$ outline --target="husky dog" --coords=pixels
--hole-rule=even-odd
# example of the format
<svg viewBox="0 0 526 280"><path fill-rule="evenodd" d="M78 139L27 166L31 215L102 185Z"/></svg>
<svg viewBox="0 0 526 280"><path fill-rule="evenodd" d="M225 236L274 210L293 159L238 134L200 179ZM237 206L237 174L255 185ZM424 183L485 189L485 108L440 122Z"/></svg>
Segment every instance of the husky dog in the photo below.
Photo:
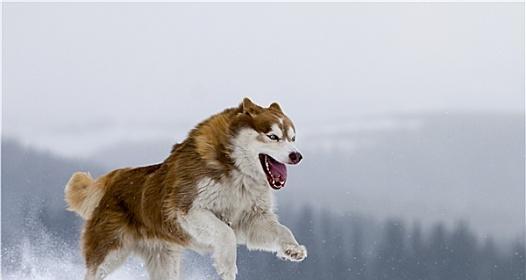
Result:
<svg viewBox="0 0 526 280"><path fill-rule="evenodd" d="M266 108L258 106L247 98L237 107L227 109L198 124L183 142L175 145L167 159L159 164L143 167L118 169L94 180L88 173L78 172L71 177L65 188L65 198L70 210L79 214L85 221L81 241L87 270L85 280L102 279L123 263L130 254L136 254L144 259L151 280L180 279L180 260L182 251L188 249L203 253L211 253L216 270L223 280L234 280L237 274L236 257L236 244L245 244L248 249L275 252L279 258L296 262L302 261L307 255L306 248L298 243L289 229L278 222L277 216L273 212L273 190L279 190L285 186L287 178L286 164L297 164L302 160L302 156L295 146L295 127L276 102Z"/></svg>

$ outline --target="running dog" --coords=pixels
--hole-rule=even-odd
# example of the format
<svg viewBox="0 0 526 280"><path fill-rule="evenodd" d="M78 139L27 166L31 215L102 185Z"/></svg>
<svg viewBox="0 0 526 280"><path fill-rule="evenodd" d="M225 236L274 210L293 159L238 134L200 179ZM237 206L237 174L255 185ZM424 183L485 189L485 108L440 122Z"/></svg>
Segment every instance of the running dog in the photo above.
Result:
<svg viewBox="0 0 526 280"><path fill-rule="evenodd" d="M187 248L202 253L211 253L217 273L224 280L234 280L237 274L236 257L236 244L245 244L248 249L275 252L279 258L296 262L302 261L307 255L306 248L298 243L289 229L280 223L273 209L273 191L285 187L287 176L286 164L298 164L303 157L295 146L295 127L277 103L273 103L266 109L245 98L238 107L230 108L209 118L197 125L183 142L175 145L167 159L159 164L143 167L118 169L96 179L83 172L74 173L65 187L65 198L70 210L79 214L85 220L81 242L87 270L85 280L102 279L123 263L130 254L136 254L143 258L151 280L179 279L181 252Z"/></svg>

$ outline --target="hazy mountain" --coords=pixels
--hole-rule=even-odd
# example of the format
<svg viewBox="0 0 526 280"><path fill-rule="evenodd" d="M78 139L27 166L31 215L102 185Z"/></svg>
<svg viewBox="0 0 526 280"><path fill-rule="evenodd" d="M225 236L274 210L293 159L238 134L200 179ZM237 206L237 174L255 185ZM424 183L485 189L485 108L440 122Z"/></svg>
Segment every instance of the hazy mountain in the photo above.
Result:
<svg viewBox="0 0 526 280"><path fill-rule="evenodd" d="M76 240L75 236L79 229L80 219L75 219L73 213L67 212L63 194L64 187L69 178L74 171L83 170L89 171L94 175L102 175L102 169L96 165L86 161L66 159L47 153L24 147L12 140L2 138L2 201L1 205L2 219L2 242L3 246L20 242L20 236L32 237L31 230L35 223L43 223L53 233L62 237L67 241Z"/></svg>
<svg viewBox="0 0 526 280"><path fill-rule="evenodd" d="M491 233L500 237L513 237L524 230L524 116L496 115L432 115L422 117L419 127L413 129L366 132L341 133L333 136L355 142L357 147L349 153L328 152L313 152L307 155L303 166L292 170L290 192L284 192L285 199L312 201L336 209L360 211L381 217L396 216L430 222L440 220L450 223L463 218L480 233ZM301 188L300 194L293 188Z"/></svg>
<svg viewBox="0 0 526 280"><path fill-rule="evenodd" d="M360 122L354 120L321 122L299 130L299 144L306 158L299 167L291 167L288 186L277 194L279 202L288 206L307 204L335 210L359 212L380 218L399 216L409 220L420 220L427 222L443 221L450 225L464 219L481 234L491 233L499 237L514 238L524 231L524 116L505 114L430 114L415 116L404 116ZM164 140L145 142L129 142L112 145L88 158L110 168L150 164L163 160L167 155L172 143Z"/></svg>

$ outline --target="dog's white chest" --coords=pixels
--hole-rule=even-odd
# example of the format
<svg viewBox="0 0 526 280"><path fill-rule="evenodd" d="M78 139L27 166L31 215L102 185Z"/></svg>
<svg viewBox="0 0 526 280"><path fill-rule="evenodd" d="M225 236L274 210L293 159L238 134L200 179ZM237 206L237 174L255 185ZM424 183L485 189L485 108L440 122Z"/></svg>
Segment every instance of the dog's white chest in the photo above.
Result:
<svg viewBox="0 0 526 280"><path fill-rule="evenodd" d="M260 186L255 186L252 181L240 176L231 180L227 180L221 183L211 179L205 179L198 183L199 192L198 196L194 204L194 206L212 211L217 217L229 225L232 226L238 225L241 220L245 217L256 211L271 209L273 203L270 191L264 187Z"/></svg>

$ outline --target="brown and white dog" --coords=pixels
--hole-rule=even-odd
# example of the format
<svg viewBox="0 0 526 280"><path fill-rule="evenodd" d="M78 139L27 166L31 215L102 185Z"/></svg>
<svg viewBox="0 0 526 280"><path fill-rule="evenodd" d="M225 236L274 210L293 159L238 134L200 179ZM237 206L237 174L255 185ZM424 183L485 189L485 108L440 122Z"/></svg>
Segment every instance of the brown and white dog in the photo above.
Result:
<svg viewBox="0 0 526 280"><path fill-rule="evenodd" d="M179 279L180 271L179 265L182 251L187 248L202 253L211 252L217 272L225 280L236 279L236 244L245 244L249 249L276 252L278 257L292 261L302 261L307 255L306 248L298 243L289 229L278 222L277 216L273 212L273 190L284 188L287 177L286 164L298 164L303 157L294 146L295 127L276 102L265 109L245 98L238 107L227 109L197 125L183 142L174 146L168 158L162 163L144 167L118 169L96 179L83 172L74 173L65 188L65 199L70 209L86 220L82 234L82 245L87 267L86 279L102 279L123 263L130 254L135 253L143 258L151 279Z"/></svg>

